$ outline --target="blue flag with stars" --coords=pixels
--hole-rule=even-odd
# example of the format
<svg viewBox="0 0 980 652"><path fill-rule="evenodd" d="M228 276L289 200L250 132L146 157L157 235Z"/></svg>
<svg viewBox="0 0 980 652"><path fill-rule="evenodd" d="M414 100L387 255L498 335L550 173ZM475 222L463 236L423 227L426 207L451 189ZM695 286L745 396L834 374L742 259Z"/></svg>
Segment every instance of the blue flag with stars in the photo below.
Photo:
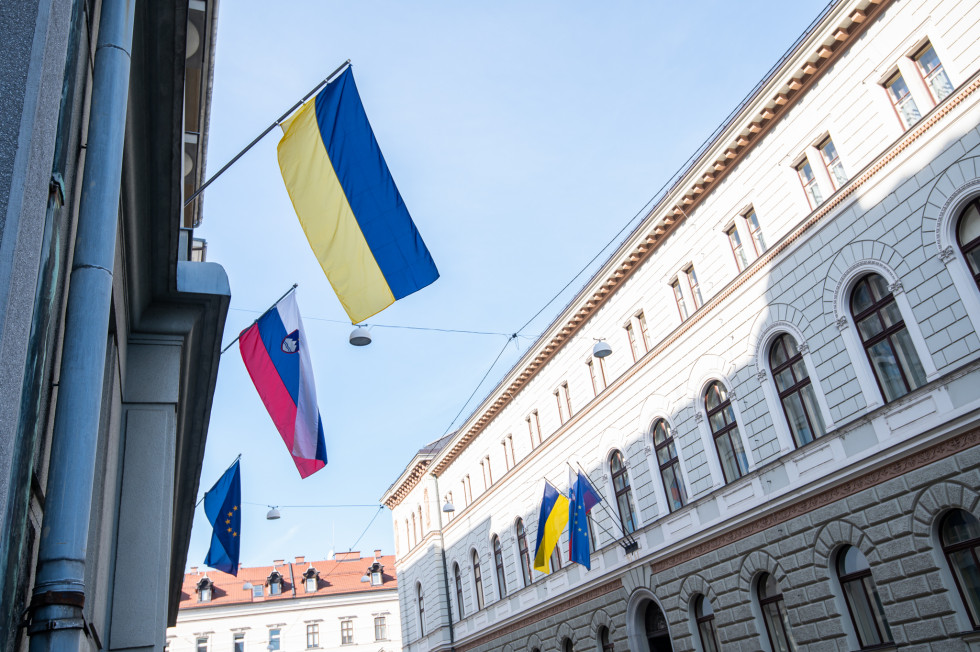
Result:
<svg viewBox="0 0 980 652"><path fill-rule="evenodd" d="M580 471L576 473L570 469L569 488L569 560L581 564L590 569L590 538L588 515L591 509L602 500L589 481L586 475Z"/></svg>
<svg viewBox="0 0 980 652"><path fill-rule="evenodd" d="M204 563L208 566L237 577L240 553L241 495L239 461L236 460L209 491L205 493L204 502L205 513L213 528L210 547Z"/></svg>

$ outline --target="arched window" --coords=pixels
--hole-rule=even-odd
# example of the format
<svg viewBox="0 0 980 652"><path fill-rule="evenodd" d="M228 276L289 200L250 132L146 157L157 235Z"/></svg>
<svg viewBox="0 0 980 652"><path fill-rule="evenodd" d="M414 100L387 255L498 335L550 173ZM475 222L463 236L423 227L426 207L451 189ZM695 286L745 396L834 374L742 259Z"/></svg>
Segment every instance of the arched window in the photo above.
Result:
<svg viewBox="0 0 980 652"><path fill-rule="evenodd" d="M484 608L484 598L482 576L478 554L475 549L471 551L471 556L473 567L477 606L477 610L480 610Z"/></svg>
<svg viewBox="0 0 980 652"><path fill-rule="evenodd" d="M498 592L499 599L503 599L506 595L506 584L501 545L498 536L494 535L492 539L492 544Z"/></svg>
<svg viewBox="0 0 980 652"><path fill-rule="evenodd" d="M602 652L614 652L614 646L610 640L609 629L605 626L600 626L598 634L598 642Z"/></svg>
<svg viewBox="0 0 980 652"><path fill-rule="evenodd" d="M868 274L860 279L854 287L851 297L851 312L876 379L886 402L890 402L925 384L926 376L915 350L899 309L885 279L877 274Z"/></svg>
<svg viewBox="0 0 980 652"><path fill-rule="evenodd" d="M867 560L856 547L847 546L838 553L837 572L854 630L858 636L860 647L864 649L878 646L894 642Z"/></svg>
<svg viewBox="0 0 980 652"><path fill-rule="evenodd" d="M610 459L610 469L615 496L619 512L621 526L624 534L632 534L635 530L635 516L626 466L622 454L616 449Z"/></svg>
<svg viewBox="0 0 980 652"><path fill-rule="evenodd" d="M454 563L453 570L456 594L458 619L460 620L464 617L462 585L460 570L458 563Z"/></svg>
<svg viewBox="0 0 980 652"><path fill-rule="evenodd" d="M570 638L565 638L563 639L561 647L562 652L573 652L573 644Z"/></svg>
<svg viewBox="0 0 980 652"><path fill-rule="evenodd" d="M644 626L646 638L650 652L671 652L672 648L670 642L667 621L662 611L656 603L652 600L647 603L644 612Z"/></svg>
<svg viewBox="0 0 980 652"><path fill-rule="evenodd" d="M800 447L825 434L825 428L802 354L799 350L796 342L789 334L781 334L773 343L769 352L769 364L782 406L796 446Z"/></svg>
<svg viewBox="0 0 980 652"><path fill-rule="evenodd" d="M667 499L668 507L671 512L683 507L687 501L686 491L683 483L677 451L673 435L665 419L658 419L652 429L652 433L657 461Z"/></svg>
<svg viewBox="0 0 980 652"><path fill-rule="evenodd" d="M704 595L698 595L695 599L694 607L696 624L701 645L702 652L719 652L720 647L714 622L714 614L709 600Z"/></svg>
<svg viewBox="0 0 980 652"><path fill-rule="evenodd" d="M424 625L424 603L421 583L417 583L417 603L419 619L419 631L420 637L425 636Z"/></svg>
<svg viewBox="0 0 980 652"><path fill-rule="evenodd" d="M552 573L562 568L561 553L560 548L560 544L556 543L555 547L550 557L550 568Z"/></svg>
<svg viewBox="0 0 980 652"><path fill-rule="evenodd" d="M757 589L758 597L771 647L773 652L795 652L797 648L793 640L783 598L775 579L772 575L765 573L758 580Z"/></svg>
<svg viewBox="0 0 980 652"><path fill-rule="evenodd" d="M531 581L531 562L527 542L525 528L522 519L518 518L515 525L515 528L517 536L521 568L523 581L525 587L529 585Z"/></svg>
<svg viewBox="0 0 980 652"><path fill-rule="evenodd" d="M967 609L973 628L980 629L980 561L978 561L978 550L980 550L980 522L971 514L959 509L949 512L942 520L940 526L940 534L943 551L962 599Z"/></svg>
<svg viewBox="0 0 980 652"><path fill-rule="evenodd" d="M724 475L725 482L730 483L740 478L748 472L748 462L743 448L730 398L724 385L720 382L714 380L707 388L704 398L708 420Z"/></svg>
<svg viewBox="0 0 980 652"><path fill-rule="evenodd" d="M957 242L963 255L967 261L970 271L976 283L980 288L980 199L975 199L962 211L957 228Z"/></svg>

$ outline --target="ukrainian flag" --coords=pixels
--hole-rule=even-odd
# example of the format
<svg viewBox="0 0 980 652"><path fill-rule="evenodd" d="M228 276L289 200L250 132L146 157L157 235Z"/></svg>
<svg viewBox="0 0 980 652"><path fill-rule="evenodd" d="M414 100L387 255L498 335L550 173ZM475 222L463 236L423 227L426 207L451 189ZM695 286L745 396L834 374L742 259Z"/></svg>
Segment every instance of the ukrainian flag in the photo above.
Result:
<svg viewBox="0 0 980 652"><path fill-rule="evenodd" d="M538 528L534 562L534 569L546 573L550 573L550 557L552 552L558 544L561 534L564 530L569 518L569 500L545 479L545 489L538 521Z"/></svg>
<svg viewBox="0 0 980 652"><path fill-rule="evenodd" d="M430 284L438 278L439 273L398 192L370 126L355 85L350 67L282 124L284 134L278 146L278 158L285 185L308 240L324 272L353 323L359 323L384 309L396 301Z"/></svg>

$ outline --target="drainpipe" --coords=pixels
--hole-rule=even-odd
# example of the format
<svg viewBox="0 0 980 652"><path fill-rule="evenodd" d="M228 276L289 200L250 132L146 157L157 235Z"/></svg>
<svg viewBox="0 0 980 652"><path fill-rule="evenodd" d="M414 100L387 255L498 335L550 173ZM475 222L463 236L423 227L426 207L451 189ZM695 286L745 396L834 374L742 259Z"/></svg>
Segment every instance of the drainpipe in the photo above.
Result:
<svg viewBox="0 0 980 652"><path fill-rule="evenodd" d="M85 566L101 410L117 229L136 0L103 0L94 68L86 158L64 330L63 357L51 448L50 463L36 577L31 604L30 652L88 649L91 644L84 639L90 634L83 615L85 596Z"/></svg>
<svg viewBox="0 0 980 652"><path fill-rule="evenodd" d="M449 581L447 560L443 530L441 495L439 491L438 481L438 477L434 472L430 475L434 478L437 500L437 510L441 549L441 555L443 570L443 576L446 601L448 627L450 642L450 652L455 652L454 631L452 618L451 597Z"/></svg>

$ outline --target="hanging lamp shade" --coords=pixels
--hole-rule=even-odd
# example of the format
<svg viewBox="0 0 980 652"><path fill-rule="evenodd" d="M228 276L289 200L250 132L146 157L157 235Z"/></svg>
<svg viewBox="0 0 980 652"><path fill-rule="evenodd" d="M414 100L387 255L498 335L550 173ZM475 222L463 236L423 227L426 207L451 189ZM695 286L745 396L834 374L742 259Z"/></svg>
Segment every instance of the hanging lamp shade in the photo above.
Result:
<svg viewBox="0 0 980 652"><path fill-rule="evenodd" d="M610 345L603 340L598 340L593 348L593 353L594 357L599 358L603 358L608 356L612 353L612 349Z"/></svg>
<svg viewBox="0 0 980 652"><path fill-rule="evenodd" d="M364 346L368 345L373 341L367 327L359 326L350 333L349 340L350 344L354 346Z"/></svg>
<svg viewBox="0 0 980 652"><path fill-rule="evenodd" d="M277 507L271 507L266 516L267 520L276 520L281 518L281 513Z"/></svg>

